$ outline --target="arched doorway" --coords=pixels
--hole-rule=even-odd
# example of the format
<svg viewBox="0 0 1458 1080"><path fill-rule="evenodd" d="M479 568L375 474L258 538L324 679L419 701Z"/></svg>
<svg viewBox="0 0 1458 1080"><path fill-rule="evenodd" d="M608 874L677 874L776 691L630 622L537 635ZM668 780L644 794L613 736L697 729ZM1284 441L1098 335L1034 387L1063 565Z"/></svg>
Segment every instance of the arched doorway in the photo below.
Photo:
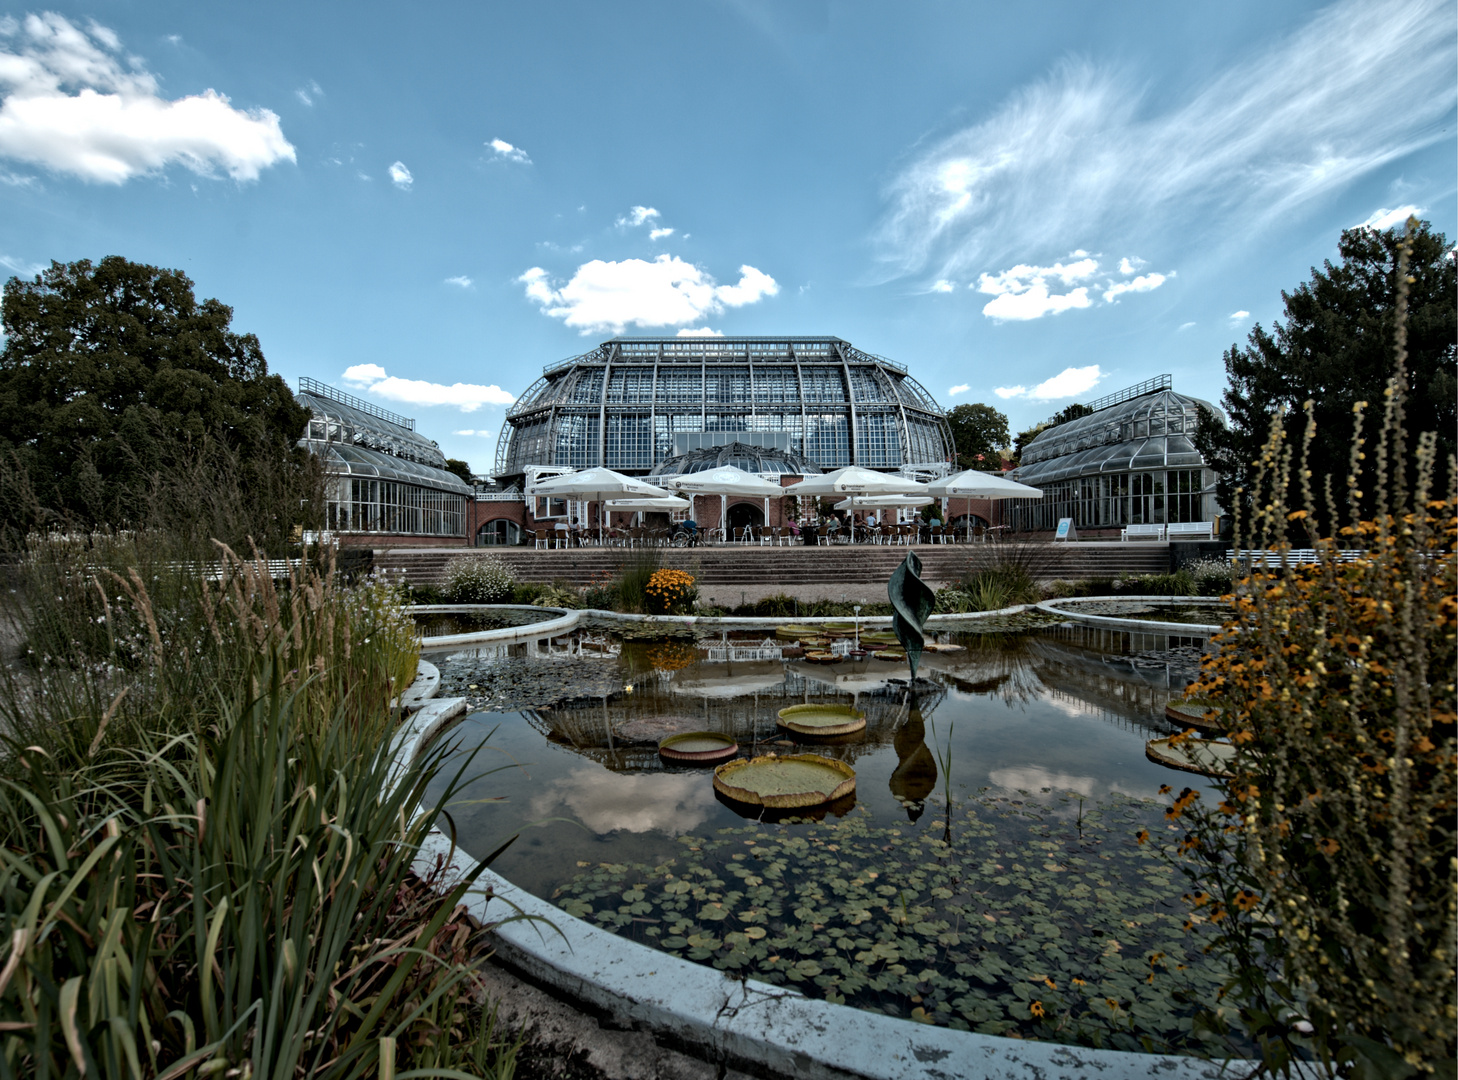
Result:
<svg viewBox="0 0 1458 1080"><path fill-rule="evenodd" d="M482 524L476 535L476 546L499 546L520 544L522 540L522 530L519 524L508 519L495 519Z"/></svg>
<svg viewBox="0 0 1458 1080"><path fill-rule="evenodd" d="M728 524L731 529L751 526L758 528L764 524L764 514L762 506L756 503L740 502L728 507Z"/></svg>

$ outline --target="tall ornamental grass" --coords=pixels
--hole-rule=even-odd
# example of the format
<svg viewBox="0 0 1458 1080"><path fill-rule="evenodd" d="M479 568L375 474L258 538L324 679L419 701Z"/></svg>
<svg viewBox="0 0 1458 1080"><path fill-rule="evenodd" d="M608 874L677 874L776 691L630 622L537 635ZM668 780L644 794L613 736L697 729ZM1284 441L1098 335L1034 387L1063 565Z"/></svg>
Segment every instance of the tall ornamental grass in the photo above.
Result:
<svg viewBox="0 0 1458 1080"><path fill-rule="evenodd" d="M395 725L391 702L414 672L418 647L393 588L374 581L352 589L339 584L327 553L275 583L264 564L220 546L205 573L194 562L140 558L126 566L128 539L98 545L46 542L34 547L9 611L19 632L48 637L29 670L10 673L0 693L6 757L0 763L0 1080L10 1077L322 1077L509 1074L512 1054L483 1034L468 962L482 955L481 931L457 904L474 874L440 895L409 873L415 851L456 782L434 807L420 804L446 750L442 747L397 770L388 749ZM59 595L67 617L36 610L49 595Z"/></svg>
<svg viewBox="0 0 1458 1080"><path fill-rule="evenodd" d="M1334 485L1313 480L1303 446L1297 468L1278 416L1259 466L1253 521L1237 523L1237 544L1285 552L1293 546L1316 548L1315 565L1256 566L1235 588L1236 611L1193 690L1220 707L1237 750L1216 806L1204 806L1191 788L1181 793L1167 815L1186 829L1179 848L1194 857L1190 922L1211 924L1234 974L1225 991L1272 1072L1366 1077L1453 1076L1456 1068L1455 946L1458 942L1455 703L1455 634L1458 630L1458 524L1453 461L1438 463L1431 432L1415 440L1416 488L1405 489L1408 442L1403 429L1406 379L1400 335L1397 368L1386 390L1380 435L1371 447L1362 439L1360 405L1346 489L1350 526L1323 532L1317 519L1337 520ZM1376 503L1377 514L1362 520L1358 507ZM1435 479L1441 465L1449 475L1445 489ZM1308 415L1307 447L1315 431Z"/></svg>

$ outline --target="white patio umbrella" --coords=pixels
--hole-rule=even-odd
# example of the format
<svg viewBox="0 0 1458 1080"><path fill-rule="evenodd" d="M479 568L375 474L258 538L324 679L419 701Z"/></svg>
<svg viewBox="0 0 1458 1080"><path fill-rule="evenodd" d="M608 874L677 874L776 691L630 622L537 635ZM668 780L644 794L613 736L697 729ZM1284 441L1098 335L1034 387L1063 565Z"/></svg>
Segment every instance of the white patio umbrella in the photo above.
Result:
<svg viewBox="0 0 1458 1080"><path fill-rule="evenodd" d="M665 486L686 494L719 494L721 498L721 528L727 529L727 497L731 495L757 497L765 499L765 515L768 519L768 498L784 495L787 489L734 466L725 465L697 472L657 477Z"/></svg>
<svg viewBox="0 0 1458 1080"><path fill-rule="evenodd" d="M609 515L613 512L639 512L639 524L642 524L642 512L660 512L687 509L690 505L688 500L670 495L662 498L644 498L609 500L605 503L605 511Z"/></svg>
<svg viewBox="0 0 1458 1080"><path fill-rule="evenodd" d="M532 494L561 497L571 497L587 501L599 501L600 520L603 513L601 504L610 498L633 497L662 498L671 494L662 488L606 468L596 467L581 470L539 482L533 486Z"/></svg>
<svg viewBox="0 0 1458 1080"><path fill-rule="evenodd" d="M1040 489L1018 483L996 475L972 470L967 470L928 484L928 493L937 497L961 497L967 499L968 532L970 536L970 501L974 498L997 500L1013 498L1041 499L1044 495Z"/></svg>
<svg viewBox="0 0 1458 1080"><path fill-rule="evenodd" d="M821 475L808 477L783 489L783 494L812 496L833 495L848 495L852 514L858 505L863 505L865 497L892 495L913 495L922 496L930 494L927 485L897 474L884 473L852 466Z"/></svg>
<svg viewBox="0 0 1458 1080"><path fill-rule="evenodd" d="M855 498L854 508L865 509L904 507L919 507L931 504L935 500L931 497L923 495L885 495L881 496L867 496ZM848 498L835 504L835 509L847 509L852 507L852 500Z"/></svg>

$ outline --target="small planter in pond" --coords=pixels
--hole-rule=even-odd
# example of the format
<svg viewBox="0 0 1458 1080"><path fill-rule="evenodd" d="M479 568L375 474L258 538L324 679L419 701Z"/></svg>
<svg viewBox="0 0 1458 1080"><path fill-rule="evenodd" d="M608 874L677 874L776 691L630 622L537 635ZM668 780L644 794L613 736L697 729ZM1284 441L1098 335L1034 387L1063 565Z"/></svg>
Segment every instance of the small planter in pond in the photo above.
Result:
<svg viewBox="0 0 1458 1080"><path fill-rule="evenodd" d="M865 713L850 706L827 704L803 704L785 708L778 712L778 726L797 734L820 736L847 735L862 731L866 726Z"/></svg>
<svg viewBox="0 0 1458 1080"><path fill-rule="evenodd" d="M660 756L669 760L688 763L713 764L734 757L738 752L738 743L728 736L719 733L703 731L691 731L671 736L662 740L658 747Z"/></svg>
<svg viewBox="0 0 1458 1080"><path fill-rule="evenodd" d="M772 754L723 764L715 768L713 784L716 790L727 798L741 803L771 808L794 809L817 806L851 794L855 789L855 772L850 766L839 761L812 754L781 756Z"/></svg>

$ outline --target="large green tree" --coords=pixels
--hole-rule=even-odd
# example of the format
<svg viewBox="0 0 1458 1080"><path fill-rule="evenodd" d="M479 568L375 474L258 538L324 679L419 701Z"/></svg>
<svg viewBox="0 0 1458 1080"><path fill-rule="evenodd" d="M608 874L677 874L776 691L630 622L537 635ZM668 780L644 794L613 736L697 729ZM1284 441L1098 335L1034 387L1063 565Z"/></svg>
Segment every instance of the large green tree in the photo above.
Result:
<svg viewBox="0 0 1458 1080"><path fill-rule="evenodd" d="M1312 270L1310 280L1283 295L1286 318L1268 331L1257 324L1244 347L1234 346L1223 356L1230 383L1221 400L1230 423L1225 427L1203 418L1195 443L1219 474L1219 497L1226 509L1234 508L1237 488L1249 491L1253 465L1268 437L1272 414L1285 407L1287 444L1299 447L1305 427L1303 404L1311 399L1317 425L1310 457L1314 491L1321 493L1327 476L1332 476L1339 518L1345 508L1345 483L1353 433L1353 406L1360 401L1372 402L1371 417L1379 416L1385 386L1394 369L1394 322L1397 256L1404 230L1377 231L1361 227L1343 232L1339 244L1340 264ZM1455 401L1458 397L1455 364L1458 359L1458 290L1453 247L1424 221L1412 223L1407 333L1407 426L1411 432L1436 431L1441 462L1455 451Z"/></svg>
<svg viewBox="0 0 1458 1080"><path fill-rule="evenodd" d="M1007 416L984 403L957 405L946 414L953 435L959 469L977 469L983 471L998 471L1001 464L1000 449L1008 444L1009 434Z"/></svg>
<svg viewBox="0 0 1458 1080"><path fill-rule="evenodd" d="M170 476L193 472L202 456L232 462L243 488L278 490L280 472L306 467L294 445L308 417L279 376L269 374L257 337L231 330L232 309L213 298L199 302L185 274L112 257L55 264L31 280L9 279L0 308L6 339L0 358L0 450L9 477L21 476L37 513L82 526L137 524L148 495Z"/></svg>

